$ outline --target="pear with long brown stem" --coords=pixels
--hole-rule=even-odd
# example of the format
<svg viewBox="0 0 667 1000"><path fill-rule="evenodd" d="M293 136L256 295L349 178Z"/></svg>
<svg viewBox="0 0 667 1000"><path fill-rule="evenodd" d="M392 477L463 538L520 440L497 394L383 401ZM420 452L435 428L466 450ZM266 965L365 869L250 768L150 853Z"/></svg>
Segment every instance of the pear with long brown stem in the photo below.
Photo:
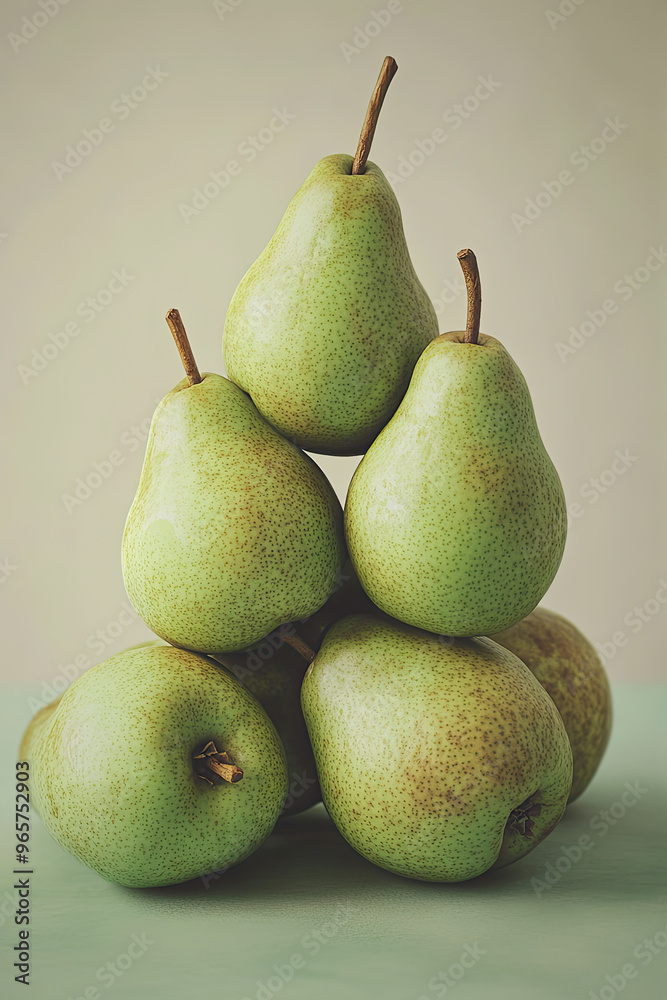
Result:
<svg viewBox="0 0 667 1000"><path fill-rule="evenodd" d="M365 451L393 414L407 388L414 365L424 348L439 333L435 311L413 268L406 243L399 206L388 179L368 157L381 105L397 66L391 56L386 58L370 102L355 157L344 154L329 155L318 163L290 203L270 243L241 280L227 312L223 340L224 362L229 378L248 392L261 413L284 435L308 451L351 456Z"/></svg>
<svg viewBox="0 0 667 1000"><path fill-rule="evenodd" d="M442 334L426 348L415 367L410 386L398 410L363 458L349 488L345 513L346 535L351 559L365 591L383 611L405 623L437 633L456 636L488 635L512 627L533 610L550 586L562 558L566 535L566 505L560 480L540 437L528 388L516 364L499 341L479 331L481 296L476 260L470 249L459 253L468 291L467 330Z"/></svg>
<svg viewBox="0 0 667 1000"><path fill-rule="evenodd" d="M128 595L141 617L155 633L175 645L207 654L243 649L284 624L314 614L335 590L344 557L341 505L325 476L310 458L276 432L259 414L249 397L236 385L217 374L199 373L177 310L171 310L166 318L176 340L187 375L159 404L152 421L140 484L126 522L122 548L123 572Z"/></svg>

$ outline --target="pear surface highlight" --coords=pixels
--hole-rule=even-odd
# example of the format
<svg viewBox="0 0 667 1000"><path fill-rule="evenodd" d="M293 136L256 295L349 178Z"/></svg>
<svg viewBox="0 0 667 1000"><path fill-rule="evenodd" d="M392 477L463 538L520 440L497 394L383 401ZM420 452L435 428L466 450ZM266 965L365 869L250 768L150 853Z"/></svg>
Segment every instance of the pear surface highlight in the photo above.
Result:
<svg viewBox="0 0 667 1000"><path fill-rule="evenodd" d="M369 161L363 174L351 175L352 156L337 154L321 159L292 200L273 238L240 282L227 312L223 340L224 363L229 377L249 393L259 410L281 433L309 451L352 456L364 452L394 412L406 390L414 365L426 345L439 333L435 311L414 270L405 241L400 210L394 192L380 169Z"/></svg>
<svg viewBox="0 0 667 1000"><path fill-rule="evenodd" d="M306 674L302 689L302 704L319 773L324 803L340 832L362 856L391 872L417 879L448 882L466 880L515 861L531 851L555 827L565 809L572 778L572 755L563 722L545 690L520 660L489 639L456 639L442 642L426 632L368 616L350 616L328 630L321 649Z"/></svg>

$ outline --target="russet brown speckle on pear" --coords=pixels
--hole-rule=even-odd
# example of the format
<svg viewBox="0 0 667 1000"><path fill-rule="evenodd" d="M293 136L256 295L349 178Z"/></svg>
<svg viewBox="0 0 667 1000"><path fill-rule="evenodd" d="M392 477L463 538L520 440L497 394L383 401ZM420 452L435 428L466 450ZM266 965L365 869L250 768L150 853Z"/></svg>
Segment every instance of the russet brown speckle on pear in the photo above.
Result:
<svg viewBox="0 0 667 1000"><path fill-rule="evenodd" d="M490 637L511 651L525 663L551 696L563 719L573 752L573 781L569 801L576 799L590 783L601 761L610 736L612 717L611 693L605 670L594 647L570 621L552 611L539 607L513 628Z"/></svg>
<svg viewBox="0 0 667 1000"><path fill-rule="evenodd" d="M306 674L302 689L302 704L316 760L324 803L342 835L367 859L395 873L423 880L460 881L509 863L528 853L556 825L566 806L572 778L572 754L563 723L551 699L523 662L489 639L455 639L440 637L379 617L364 615L345 618L327 632L321 649ZM532 809L527 836L519 831L526 826L522 810Z"/></svg>

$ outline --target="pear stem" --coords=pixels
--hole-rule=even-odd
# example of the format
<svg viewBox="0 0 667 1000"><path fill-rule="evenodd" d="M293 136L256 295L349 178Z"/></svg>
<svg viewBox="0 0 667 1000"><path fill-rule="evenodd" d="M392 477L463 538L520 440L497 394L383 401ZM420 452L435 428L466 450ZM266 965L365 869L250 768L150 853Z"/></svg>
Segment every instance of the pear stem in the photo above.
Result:
<svg viewBox="0 0 667 1000"><path fill-rule="evenodd" d="M210 741L199 754L194 755L193 760L202 762L200 766L195 765L196 773L210 784L214 784L201 770L206 768L229 783L236 783L243 778L243 771L231 762L228 754L224 751L218 751L214 742Z"/></svg>
<svg viewBox="0 0 667 1000"><path fill-rule="evenodd" d="M191 386L202 382L202 378L192 351L186 331L179 312L176 308L171 308L166 315L166 321L170 329L177 346L185 371Z"/></svg>
<svg viewBox="0 0 667 1000"><path fill-rule="evenodd" d="M280 635L283 641L290 645L310 664L314 659L316 654L312 649L302 638L295 634L287 634L284 630L280 630Z"/></svg>
<svg viewBox="0 0 667 1000"><path fill-rule="evenodd" d="M379 115L390 83L399 68L393 57L387 56L384 61L367 109L351 171L352 174L364 174Z"/></svg>
<svg viewBox="0 0 667 1000"><path fill-rule="evenodd" d="M465 343L477 344L480 326L481 310L481 288L477 261L472 249L463 249L456 254L464 275L467 292L467 321Z"/></svg>

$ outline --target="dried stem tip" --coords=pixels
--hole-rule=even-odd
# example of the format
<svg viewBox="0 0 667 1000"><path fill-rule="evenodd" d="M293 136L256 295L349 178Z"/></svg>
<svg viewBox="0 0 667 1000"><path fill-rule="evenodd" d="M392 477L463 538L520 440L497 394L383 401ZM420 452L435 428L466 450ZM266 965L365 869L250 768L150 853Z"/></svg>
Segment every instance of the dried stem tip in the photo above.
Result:
<svg viewBox="0 0 667 1000"><path fill-rule="evenodd" d="M387 56L385 59L367 109L351 171L352 174L364 174L378 119L386 93L390 83L399 67L393 57Z"/></svg>
<svg viewBox="0 0 667 1000"><path fill-rule="evenodd" d="M464 275L467 292L467 319L465 343L477 344L480 326L481 310L481 288L477 261L472 249L462 249L457 255Z"/></svg>
<svg viewBox="0 0 667 1000"><path fill-rule="evenodd" d="M173 307L166 315L166 321L171 331L179 352L190 385L194 385L202 382L202 378L193 354L179 311Z"/></svg>
<svg viewBox="0 0 667 1000"><path fill-rule="evenodd" d="M196 767L197 774L209 783L214 784L206 775L205 770L208 769L218 776L231 783L235 783L242 779L243 771L232 763L227 752L217 750L214 742L210 741L199 754L195 755L193 759L202 763Z"/></svg>

